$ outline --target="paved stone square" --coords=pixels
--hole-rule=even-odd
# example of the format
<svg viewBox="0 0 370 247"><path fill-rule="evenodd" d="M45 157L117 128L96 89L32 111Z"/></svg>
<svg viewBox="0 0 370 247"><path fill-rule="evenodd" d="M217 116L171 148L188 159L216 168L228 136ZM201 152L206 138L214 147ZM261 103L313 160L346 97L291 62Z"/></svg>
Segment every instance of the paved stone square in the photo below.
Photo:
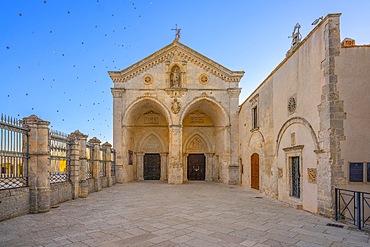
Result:
<svg viewBox="0 0 370 247"><path fill-rule="evenodd" d="M238 186L204 182L191 182L178 186L170 185L157 181L147 181L124 184L119 184L97 193L90 194L88 198L75 200L60 204L47 213L41 214L31 214L0 222L0 246L165 246L253 246L257 247L268 246L370 246L370 237L368 233L359 231L350 225L340 228L326 226L327 223L333 223L332 220L303 211L290 208L284 204L262 195L255 191L242 189Z"/></svg>

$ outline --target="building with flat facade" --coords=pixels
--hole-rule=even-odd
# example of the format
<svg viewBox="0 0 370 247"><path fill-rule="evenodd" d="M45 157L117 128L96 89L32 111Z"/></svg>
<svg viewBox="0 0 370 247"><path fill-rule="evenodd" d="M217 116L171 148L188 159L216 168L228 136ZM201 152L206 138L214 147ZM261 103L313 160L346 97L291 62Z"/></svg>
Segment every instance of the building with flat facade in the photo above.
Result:
<svg viewBox="0 0 370 247"><path fill-rule="evenodd" d="M370 191L370 110L368 106L370 87L370 45L357 46L353 39L340 39L340 14L329 14L302 40L297 36L293 37L293 43L285 58L244 102L239 107L240 80L245 72L230 70L180 43L178 37L169 45L124 70L108 72L114 84L112 91L113 96L114 146L117 151L117 182L128 182L133 180L158 179L174 184L181 184L189 180L219 181L230 184L240 184L244 187L256 189L267 195L314 213L333 215L334 191L336 187Z"/></svg>

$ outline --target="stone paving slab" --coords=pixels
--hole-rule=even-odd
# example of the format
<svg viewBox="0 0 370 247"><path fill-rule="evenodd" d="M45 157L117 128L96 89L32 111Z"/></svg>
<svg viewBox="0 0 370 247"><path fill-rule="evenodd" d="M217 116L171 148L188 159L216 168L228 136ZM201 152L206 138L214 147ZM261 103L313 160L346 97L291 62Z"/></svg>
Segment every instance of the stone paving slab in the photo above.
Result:
<svg viewBox="0 0 370 247"><path fill-rule="evenodd" d="M330 219L288 207L283 203L276 201L253 190L246 190L239 187L216 183L202 182L191 182L178 186L169 185L159 181L145 181L116 185L97 193L90 194L88 198L82 198L64 203L46 213L31 215L31 214L0 222L0 246L123 246L169 246L205 246L251 246L255 247L276 246L370 246L370 237L368 233L359 231L352 226L345 225L342 229L325 225L334 222Z"/></svg>

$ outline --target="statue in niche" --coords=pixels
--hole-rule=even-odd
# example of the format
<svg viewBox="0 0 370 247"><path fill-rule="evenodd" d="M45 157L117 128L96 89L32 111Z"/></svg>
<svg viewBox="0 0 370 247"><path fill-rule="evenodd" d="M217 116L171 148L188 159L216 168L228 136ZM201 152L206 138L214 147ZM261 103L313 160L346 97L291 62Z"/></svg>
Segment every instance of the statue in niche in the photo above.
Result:
<svg viewBox="0 0 370 247"><path fill-rule="evenodd" d="M181 87L181 72L178 66L176 64L171 70L170 78L171 88L176 88Z"/></svg>

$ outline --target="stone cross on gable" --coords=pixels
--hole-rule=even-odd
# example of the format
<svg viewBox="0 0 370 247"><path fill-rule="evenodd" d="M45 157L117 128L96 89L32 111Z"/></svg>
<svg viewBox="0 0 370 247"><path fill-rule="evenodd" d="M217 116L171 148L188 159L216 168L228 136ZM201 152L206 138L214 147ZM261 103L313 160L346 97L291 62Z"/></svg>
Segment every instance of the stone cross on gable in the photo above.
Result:
<svg viewBox="0 0 370 247"><path fill-rule="evenodd" d="M176 23L176 28L175 29L171 29L171 30L176 31L175 38L177 40L181 39L180 38L180 33L181 29L178 28Z"/></svg>

